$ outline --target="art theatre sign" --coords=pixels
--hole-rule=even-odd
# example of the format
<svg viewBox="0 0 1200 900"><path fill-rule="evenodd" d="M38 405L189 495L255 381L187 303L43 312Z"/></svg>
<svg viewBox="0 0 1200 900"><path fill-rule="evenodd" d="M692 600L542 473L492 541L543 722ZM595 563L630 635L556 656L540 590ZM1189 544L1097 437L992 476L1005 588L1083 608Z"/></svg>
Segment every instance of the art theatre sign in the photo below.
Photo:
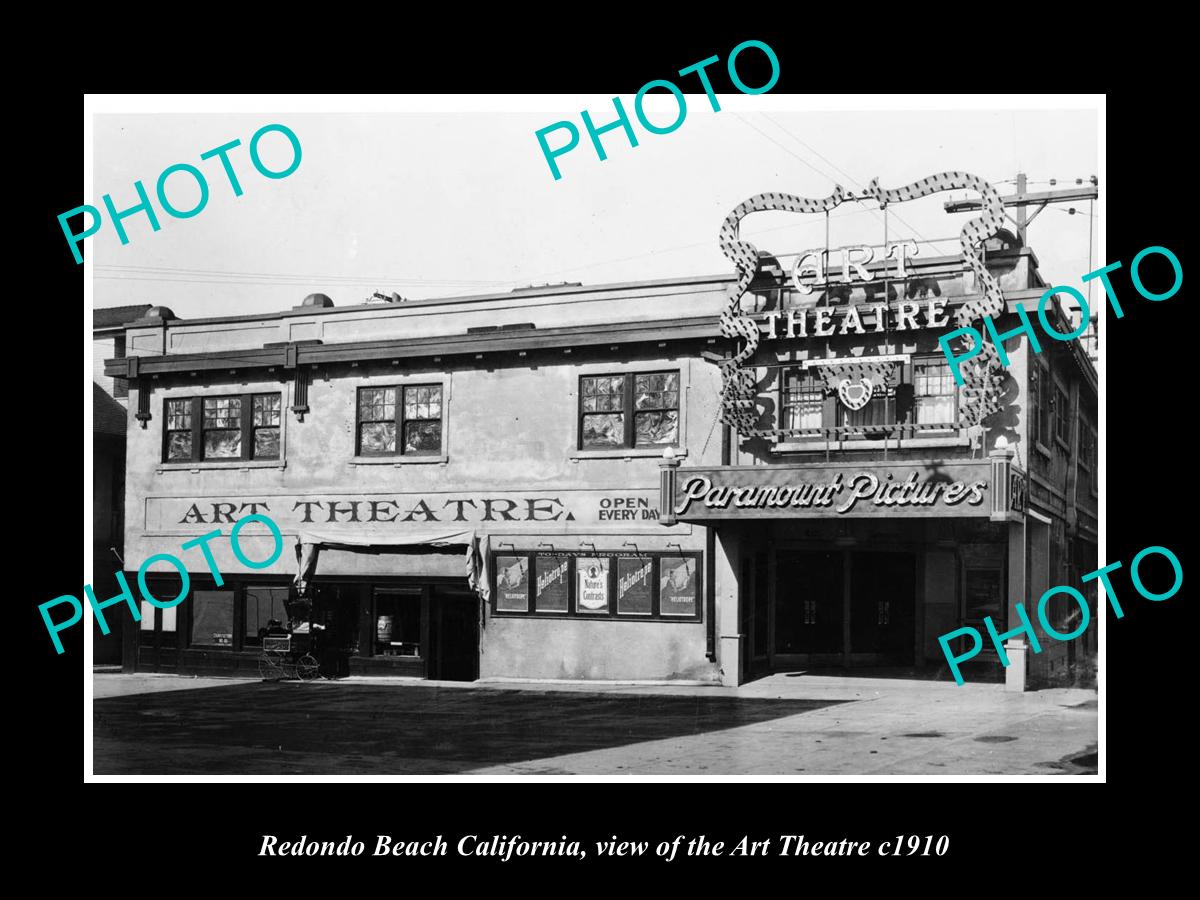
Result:
<svg viewBox="0 0 1200 900"><path fill-rule="evenodd" d="M736 467L677 470L665 473L663 489L670 494L675 518L681 521L747 518L946 517L987 517L992 513L990 463L986 460L964 462L916 461L892 464L842 464ZM677 482L668 486L668 474Z"/></svg>

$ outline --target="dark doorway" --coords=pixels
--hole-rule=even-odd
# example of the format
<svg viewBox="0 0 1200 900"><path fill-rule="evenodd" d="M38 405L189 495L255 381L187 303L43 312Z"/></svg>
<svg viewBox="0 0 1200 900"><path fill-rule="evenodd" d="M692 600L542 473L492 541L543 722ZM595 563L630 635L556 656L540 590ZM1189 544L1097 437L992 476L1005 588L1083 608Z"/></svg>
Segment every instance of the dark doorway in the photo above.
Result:
<svg viewBox="0 0 1200 900"><path fill-rule="evenodd" d="M431 606L432 616L430 640L432 647L432 663L428 671L428 677L440 680L463 681L475 681L478 677L479 649L478 626L480 602L476 594L468 590L448 587L436 587L433 592Z"/></svg>
<svg viewBox="0 0 1200 900"><path fill-rule="evenodd" d="M777 560L775 626L775 653L780 654L841 654L843 641L843 557L841 551L793 551L779 553Z"/></svg>
<svg viewBox="0 0 1200 900"><path fill-rule="evenodd" d="M874 661L893 664L910 664L913 660L916 563L914 554L899 552L874 552L852 551L851 558L850 650L855 661ZM874 656L874 660L862 659L863 654Z"/></svg>

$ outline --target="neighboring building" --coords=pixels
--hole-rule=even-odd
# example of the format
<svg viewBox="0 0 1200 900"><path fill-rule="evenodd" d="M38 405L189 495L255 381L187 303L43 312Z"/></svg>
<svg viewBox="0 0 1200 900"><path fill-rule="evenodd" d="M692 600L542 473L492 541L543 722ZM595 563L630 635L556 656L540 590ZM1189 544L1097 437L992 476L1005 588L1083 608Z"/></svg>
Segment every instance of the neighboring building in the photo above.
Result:
<svg viewBox="0 0 1200 900"><path fill-rule="evenodd" d="M137 319L150 307L146 305L95 309L93 316L93 562L92 584L98 598L105 599L121 592L113 573L121 567L124 536L123 504L128 385L127 379L105 375L105 360L125 357L125 323ZM106 636L101 633L98 623L93 620L93 664L115 664L121 662L122 630L123 616L112 616L110 622L110 633Z"/></svg>
<svg viewBox="0 0 1200 900"><path fill-rule="evenodd" d="M720 332L732 275L593 287L553 286L475 297L336 307L322 294L276 314L180 321L161 306L127 328L129 358L109 361L108 373L130 379L137 401L129 412L126 551L131 585L139 562L157 553L182 557L191 579L185 602L164 610L144 602L141 626L126 639L126 669L193 672L255 671L269 624L304 590L328 641L346 651L349 670L454 679L499 677L740 683L764 671L821 665L900 665L949 677L937 636L988 617L1008 623L1018 599L1032 611L1046 586L1075 583L1096 565L1096 379L1078 344L1043 341L1041 354L1028 354L1026 337L1010 338L998 412L970 428L937 339L978 291L958 256L908 261L904 278L873 262L868 281L800 293L768 258L741 306L762 337L745 369L753 373L757 421L750 437L721 424L723 371L734 344ZM236 561L226 538L210 543L223 583L217 584L199 549L179 545L257 511L279 523L287 549L269 567L255 571ZM1033 253L999 237L990 241L986 259L1008 302L1034 309L1044 289ZM1010 687L1041 683L1096 645L1095 626L1065 644L1045 638L1038 656L1011 642ZM148 584L164 600L179 594L179 577L157 562ZM256 525L240 541L250 560L266 559L274 542ZM1065 632L1074 609L1054 601L1050 619ZM974 665L985 677L1004 677L992 652ZM1001 330L1020 324L1006 313Z"/></svg>

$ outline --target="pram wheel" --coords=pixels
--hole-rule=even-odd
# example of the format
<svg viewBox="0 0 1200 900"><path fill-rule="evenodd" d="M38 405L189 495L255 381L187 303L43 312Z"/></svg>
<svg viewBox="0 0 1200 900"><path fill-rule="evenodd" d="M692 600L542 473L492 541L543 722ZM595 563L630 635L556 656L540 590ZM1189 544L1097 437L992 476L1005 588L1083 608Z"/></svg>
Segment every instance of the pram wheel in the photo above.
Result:
<svg viewBox="0 0 1200 900"><path fill-rule="evenodd" d="M310 654L306 654L298 660L296 665L298 677L302 680L311 680L317 678L319 673L319 662Z"/></svg>
<svg viewBox="0 0 1200 900"><path fill-rule="evenodd" d="M272 654L267 653L259 657L259 667L260 675L264 681L281 681L285 676L281 661Z"/></svg>

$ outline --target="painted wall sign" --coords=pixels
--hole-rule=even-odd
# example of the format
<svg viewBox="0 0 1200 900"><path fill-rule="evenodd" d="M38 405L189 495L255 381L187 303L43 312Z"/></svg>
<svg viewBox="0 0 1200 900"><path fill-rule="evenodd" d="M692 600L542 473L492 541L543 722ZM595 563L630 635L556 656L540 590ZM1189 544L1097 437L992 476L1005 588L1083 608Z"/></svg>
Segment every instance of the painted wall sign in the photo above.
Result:
<svg viewBox="0 0 1200 900"><path fill-rule="evenodd" d="M293 531L302 526L372 526L421 527L428 523L514 524L524 523L544 529L548 526L601 526L611 523L615 529L635 523L658 522L658 490L586 491L569 490L553 492L452 492L417 494L326 494L189 498L150 497L146 501L146 531L151 532L182 531L215 524L232 523L239 516L266 512L283 528Z"/></svg>
<svg viewBox="0 0 1200 900"><path fill-rule="evenodd" d="M945 464L935 461L872 466L818 465L680 470L675 512L679 519L689 521L712 519L778 517L794 518L891 516L914 517L945 516L989 516L990 504L985 502L992 483L988 462Z"/></svg>

